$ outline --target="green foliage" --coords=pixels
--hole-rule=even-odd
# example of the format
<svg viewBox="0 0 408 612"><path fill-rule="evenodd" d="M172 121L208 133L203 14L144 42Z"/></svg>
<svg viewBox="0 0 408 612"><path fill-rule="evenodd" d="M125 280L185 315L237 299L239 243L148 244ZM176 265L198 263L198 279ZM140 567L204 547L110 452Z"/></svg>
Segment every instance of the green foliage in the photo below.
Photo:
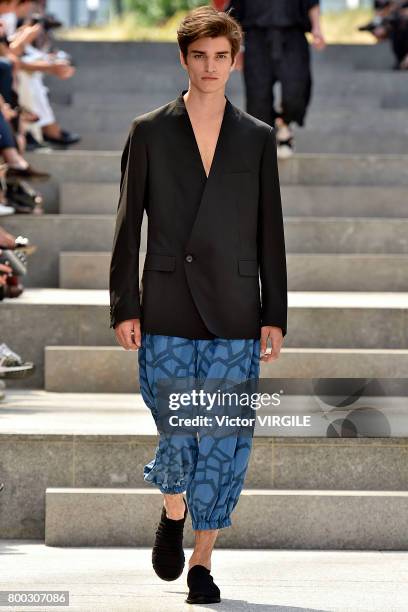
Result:
<svg viewBox="0 0 408 612"><path fill-rule="evenodd" d="M167 19L180 10L188 11L196 7L209 4L209 2L205 0L124 0L124 4L125 10L136 12L140 17L145 19L148 22L156 22Z"/></svg>

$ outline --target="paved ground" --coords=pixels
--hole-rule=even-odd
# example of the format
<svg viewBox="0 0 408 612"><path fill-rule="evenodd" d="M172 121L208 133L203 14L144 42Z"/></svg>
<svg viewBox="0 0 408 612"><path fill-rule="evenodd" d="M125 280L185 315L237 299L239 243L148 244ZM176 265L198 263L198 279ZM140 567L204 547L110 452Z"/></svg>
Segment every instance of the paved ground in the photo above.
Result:
<svg viewBox="0 0 408 612"><path fill-rule="evenodd" d="M125 610L141 612L158 612L213 609L218 611L285 612L328 611L355 612L359 611L382 612L406 611L408 607L408 552L305 551L229 550L216 550L213 557L212 574L221 591L222 603L205 606L190 606L184 603L186 592L186 572L175 582L164 582L157 578L150 566L150 550L131 548L52 548L35 541L1 540L0 545L0 590L35 589L68 590L70 594L70 606L57 609L89 611L110 610ZM13 610L51 610L51 607L20 607L6 608ZM190 555L192 550L186 549L186 560Z"/></svg>

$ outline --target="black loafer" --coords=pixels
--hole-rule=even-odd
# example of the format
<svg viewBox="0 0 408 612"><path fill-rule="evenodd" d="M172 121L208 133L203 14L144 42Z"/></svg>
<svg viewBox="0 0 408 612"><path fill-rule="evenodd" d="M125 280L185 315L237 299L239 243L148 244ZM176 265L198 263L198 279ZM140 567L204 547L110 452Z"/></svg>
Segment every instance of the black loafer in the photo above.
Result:
<svg viewBox="0 0 408 612"><path fill-rule="evenodd" d="M66 130L61 130L61 137L57 138L48 136L44 134L43 137L44 141L52 144L63 145L67 146L78 142L82 139L78 134L70 132Z"/></svg>
<svg viewBox="0 0 408 612"><path fill-rule="evenodd" d="M221 601L220 594L220 590L214 582L209 570L205 566L199 565L194 565L189 571L187 575L187 584L189 588L189 592L186 601L184 602L192 604L204 604L217 603Z"/></svg>
<svg viewBox="0 0 408 612"><path fill-rule="evenodd" d="M184 517L178 520L174 520L167 517L166 510L163 505L160 521L156 533L155 542L152 551L152 561L153 569L160 578L167 581L171 581L175 580L182 574L185 563L185 557L183 549L183 534L185 521L188 511L186 500L182 497L185 504L185 510Z"/></svg>

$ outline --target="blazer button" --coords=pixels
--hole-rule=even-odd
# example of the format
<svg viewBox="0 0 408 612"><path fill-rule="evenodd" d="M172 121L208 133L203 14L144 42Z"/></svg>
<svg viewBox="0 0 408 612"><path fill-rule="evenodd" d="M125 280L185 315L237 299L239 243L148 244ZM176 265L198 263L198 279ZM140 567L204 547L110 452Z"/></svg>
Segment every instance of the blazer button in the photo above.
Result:
<svg viewBox="0 0 408 612"><path fill-rule="evenodd" d="M191 254L187 254L185 257L185 261L189 263L191 263L193 260L193 256Z"/></svg>

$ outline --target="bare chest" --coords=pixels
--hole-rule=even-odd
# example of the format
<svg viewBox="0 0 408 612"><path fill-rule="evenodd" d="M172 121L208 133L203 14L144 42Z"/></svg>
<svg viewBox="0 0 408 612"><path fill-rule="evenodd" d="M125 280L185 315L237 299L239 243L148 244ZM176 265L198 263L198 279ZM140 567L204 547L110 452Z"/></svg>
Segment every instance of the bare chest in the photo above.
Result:
<svg viewBox="0 0 408 612"><path fill-rule="evenodd" d="M192 122L192 125L195 136L196 142L201 158L202 163L207 177L209 176L216 148L222 123L222 117L221 117L215 121L203 123Z"/></svg>

